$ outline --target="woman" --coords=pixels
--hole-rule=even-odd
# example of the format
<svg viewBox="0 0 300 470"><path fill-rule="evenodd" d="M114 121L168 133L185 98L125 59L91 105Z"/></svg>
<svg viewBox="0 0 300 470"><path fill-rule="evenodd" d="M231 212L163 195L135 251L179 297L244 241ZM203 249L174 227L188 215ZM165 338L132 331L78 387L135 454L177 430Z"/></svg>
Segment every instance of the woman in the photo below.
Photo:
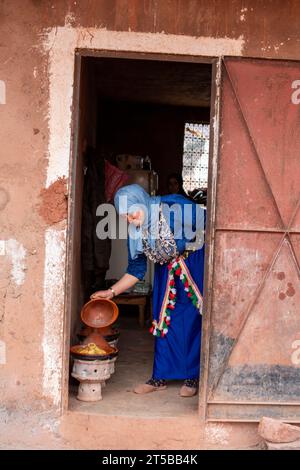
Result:
<svg viewBox="0 0 300 470"><path fill-rule="evenodd" d="M183 196L188 197L188 196L183 187L183 178L181 174L177 173L170 173L167 180L168 194L179 194Z"/></svg>
<svg viewBox="0 0 300 470"><path fill-rule="evenodd" d="M153 291L153 323L151 331L155 336L155 347L153 375L147 382L139 385L134 389L135 393L142 394L166 389L166 380L185 380L180 390L180 396L188 397L196 394L199 375L202 299L203 285L204 248L203 244L204 210L190 200L179 194L151 197L137 184L122 187L115 195L115 206L120 215L127 218L129 223L128 252L128 266L127 271L120 280L107 290L94 293L91 298L111 298L134 286L137 281L143 279L147 265L147 257L155 263L155 271ZM198 245L191 243L195 238L195 228L197 232Z"/></svg>

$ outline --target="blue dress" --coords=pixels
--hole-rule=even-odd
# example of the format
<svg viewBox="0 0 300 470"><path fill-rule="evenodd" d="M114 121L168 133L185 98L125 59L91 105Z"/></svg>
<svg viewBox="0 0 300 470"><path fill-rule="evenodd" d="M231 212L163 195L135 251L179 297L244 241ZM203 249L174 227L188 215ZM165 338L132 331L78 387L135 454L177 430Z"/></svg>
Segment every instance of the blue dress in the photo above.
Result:
<svg viewBox="0 0 300 470"><path fill-rule="evenodd" d="M176 303L172 311L170 324L166 336L155 337L155 346L153 370L153 379L178 379L182 380L189 379L198 379L200 372L200 356L202 316L197 308L188 296L183 283L179 276L174 276L174 282L176 290ZM153 319L158 321L164 300L169 277L169 270L168 265L155 263L155 269L153 291ZM204 244L201 249L191 252L185 260L185 264L194 282L201 294L203 294L204 250ZM128 249L128 265L127 272L141 280L143 279L147 268L147 259L145 254L140 254L133 260ZM177 239L174 232L175 222L171 218L170 228L174 235L178 251L180 255L184 252L188 241L181 237ZM171 205L179 200L173 195L161 197L161 202ZM189 203L189 200L185 199L184 204ZM205 219L205 213L203 209L203 219Z"/></svg>

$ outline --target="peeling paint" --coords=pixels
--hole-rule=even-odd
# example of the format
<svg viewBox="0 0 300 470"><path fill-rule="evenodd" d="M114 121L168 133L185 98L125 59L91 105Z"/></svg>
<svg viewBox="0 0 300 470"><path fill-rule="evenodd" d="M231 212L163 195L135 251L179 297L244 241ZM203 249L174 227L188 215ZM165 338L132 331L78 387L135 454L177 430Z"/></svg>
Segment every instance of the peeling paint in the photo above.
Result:
<svg viewBox="0 0 300 470"><path fill-rule="evenodd" d="M11 273L13 280L17 286L21 286L24 282L25 278L25 273L26 269L25 262L26 251L22 244L17 241L18 240L10 239L5 242L5 252L7 256L9 256L12 262L12 271Z"/></svg>
<svg viewBox="0 0 300 470"><path fill-rule="evenodd" d="M64 178L60 178L50 185L47 189L43 189L40 194L41 202L38 208L40 216L50 225L52 225L66 219L67 217L67 182Z"/></svg>
<svg viewBox="0 0 300 470"><path fill-rule="evenodd" d="M76 18L74 12L68 12L68 13L65 17L65 26L68 27L72 27L74 24L76 20Z"/></svg>
<svg viewBox="0 0 300 470"><path fill-rule="evenodd" d="M44 395L52 400L54 405L59 405L61 398L62 364L62 351L63 343L62 339L63 333L64 301L64 285L65 263L64 257L65 253L65 243L66 231L49 228L45 234L45 257L44 280L44 322L43 343L42 343L44 359L43 376L43 389Z"/></svg>
<svg viewBox="0 0 300 470"><path fill-rule="evenodd" d="M239 19L240 17L240 21L242 22L245 22L246 20L246 14L248 10L248 9L249 8L245 7L241 9L240 12L241 13Z"/></svg>
<svg viewBox="0 0 300 470"><path fill-rule="evenodd" d="M5 82L1 80L0 81L0 104L6 104L6 89Z"/></svg>
<svg viewBox="0 0 300 470"><path fill-rule="evenodd" d="M228 445L229 441L230 428L228 428L228 425L220 424L210 423L206 425L205 430L205 438L208 443L218 445Z"/></svg>
<svg viewBox="0 0 300 470"><path fill-rule="evenodd" d="M5 209L10 199L9 193L8 192L5 188L1 187L0 188L0 211L1 211Z"/></svg>
<svg viewBox="0 0 300 470"><path fill-rule="evenodd" d="M223 374L215 391L213 399L217 401L220 400L244 401L287 402L299 402L300 396L300 381L299 368L293 366L275 365L263 364L251 365L247 364L240 366L228 366ZM292 360L296 361L299 359L299 350L296 350Z"/></svg>
<svg viewBox="0 0 300 470"><path fill-rule="evenodd" d="M296 365L300 365L300 340L295 340L292 344L292 348L296 350L291 354L291 360L292 364Z"/></svg>
<svg viewBox="0 0 300 470"><path fill-rule="evenodd" d="M0 340L0 365L5 365L6 363L6 345L4 341Z"/></svg>

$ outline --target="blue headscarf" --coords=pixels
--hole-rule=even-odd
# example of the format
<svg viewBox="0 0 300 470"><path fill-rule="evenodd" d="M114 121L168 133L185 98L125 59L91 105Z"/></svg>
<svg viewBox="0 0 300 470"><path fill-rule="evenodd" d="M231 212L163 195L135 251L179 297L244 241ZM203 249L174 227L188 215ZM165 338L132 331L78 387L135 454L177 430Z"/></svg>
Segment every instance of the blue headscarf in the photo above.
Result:
<svg viewBox="0 0 300 470"><path fill-rule="evenodd" d="M148 240L151 246L154 247L155 241L155 231L158 227L159 215L159 205L162 197L158 196L151 197L138 183L121 187L116 193L114 200L115 207L120 215L125 214L130 214L140 209L144 211L145 218L141 227L136 227L132 224L130 225L129 236L129 246L131 258L135 259L139 254L143 253L143 247L141 235L141 230L146 229L148 232L149 236Z"/></svg>

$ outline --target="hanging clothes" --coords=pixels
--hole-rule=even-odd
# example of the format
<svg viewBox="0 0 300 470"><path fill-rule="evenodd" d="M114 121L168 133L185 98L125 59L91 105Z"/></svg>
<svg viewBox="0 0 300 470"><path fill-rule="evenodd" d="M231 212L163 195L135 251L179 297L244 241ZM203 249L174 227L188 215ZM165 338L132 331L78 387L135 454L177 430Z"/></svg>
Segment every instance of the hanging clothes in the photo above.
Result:
<svg viewBox="0 0 300 470"><path fill-rule="evenodd" d="M84 301L88 300L91 294L96 290L104 288L106 272L109 267L109 261L111 253L111 240L108 238L103 240L98 238L96 232L97 223L102 219L95 214L98 206L106 202L105 193L105 175L104 160L98 152L92 147L88 147L85 158L86 168L84 179L83 195L82 218L81 247L82 273L84 296Z"/></svg>

